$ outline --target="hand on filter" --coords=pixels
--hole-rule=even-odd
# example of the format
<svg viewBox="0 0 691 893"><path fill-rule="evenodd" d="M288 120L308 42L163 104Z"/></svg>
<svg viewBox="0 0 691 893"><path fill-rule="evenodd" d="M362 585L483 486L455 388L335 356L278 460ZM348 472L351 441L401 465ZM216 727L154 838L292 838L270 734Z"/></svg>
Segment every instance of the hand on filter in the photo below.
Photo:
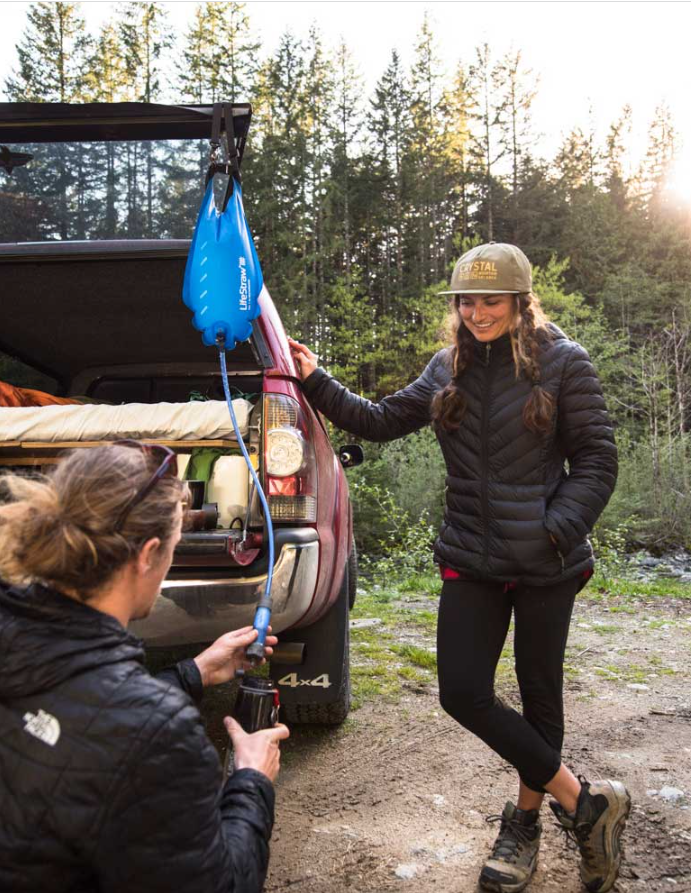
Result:
<svg viewBox="0 0 691 893"><path fill-rule="evenodd" d="M288 336L288 341L292 356L298 367L302 381L306 380L312 372L314 372L318 364L318 358L304 345Z"/></svg>
<svg viewBox="0 0 691 893"><path fill-rule="evenodd" d="M273 782L278 775L280 766L280 756L279 741L289 737L290 732L286 726L280 723L273 727L250 734L246 733L238 722L230 717L224 717L224 724L232 742L234 751L234 764L236 769L250 768L263 773Z"/></svg>
<svg viewBox="0 0 691 893"><path fill-rule="evenodd" d="M257 638L258 632L252 627L248 626L225 634L220 637L211 645L194 659L199 669L204 686L215 685L231 680L238 669L251 670L252 666L245 656L246 649ZM277 643L277 636L267 635L266 640L266 654L270 656L273 652L272 646Z"/></svg>

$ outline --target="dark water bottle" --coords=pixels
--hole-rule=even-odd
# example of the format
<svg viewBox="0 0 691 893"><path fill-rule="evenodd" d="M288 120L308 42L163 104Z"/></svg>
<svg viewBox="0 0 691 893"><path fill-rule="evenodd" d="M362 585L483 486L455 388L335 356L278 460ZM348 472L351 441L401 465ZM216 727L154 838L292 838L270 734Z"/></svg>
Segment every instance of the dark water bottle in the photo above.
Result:
<svg viewBox="0 0 691 893"><path fill-rule="evenodd" d="M242 727L249 734L264 729L272 727L277 724L279 709L279 693L272 680L264 677L246 676L241 682L235 704L231 715ZM224 761L223 775L224 781L232 770L231 745L229 741Z"/></svg>

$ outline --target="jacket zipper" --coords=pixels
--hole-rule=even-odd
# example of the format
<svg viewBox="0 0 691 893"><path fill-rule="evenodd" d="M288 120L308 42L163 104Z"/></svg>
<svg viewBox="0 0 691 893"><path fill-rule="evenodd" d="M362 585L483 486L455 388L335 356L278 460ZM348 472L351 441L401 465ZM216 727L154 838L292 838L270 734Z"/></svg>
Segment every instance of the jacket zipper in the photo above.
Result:
<svg viewBox="0 0 691 893"><path fill-rule="evenodd" d="M489 503L488 499L489 447L488 441L489 427L489 399L491 392L491 373L490 366L491 344L489 341L486 345L485 358L485 366L487 370L485 378L485 398L482 402L482 413L480 446L482 451L481 462L481 492L483 535L483 549L482 572L484 575L487 570L489 551Z"/></svg>

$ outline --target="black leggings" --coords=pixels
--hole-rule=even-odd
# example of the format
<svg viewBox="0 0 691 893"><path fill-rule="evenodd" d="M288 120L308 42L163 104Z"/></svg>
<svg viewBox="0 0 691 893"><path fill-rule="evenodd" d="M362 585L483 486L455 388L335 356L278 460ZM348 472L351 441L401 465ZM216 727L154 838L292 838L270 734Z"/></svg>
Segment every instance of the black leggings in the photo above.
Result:
<svg viewBox="0 0 691 893"><path fill-rule="evenodd" d="M584 579L577 578L552 586L535 587L518 584L508 591L504 584L454 580L444 581L439 611L437 636L440 701L443 709L515 767L525 785L537 792L544 792L544 787L560 768L564 729L562 688L564 654L575 595L583 587ZM507 636L512 610L515 618L514 646L515 666L523 707L522 715L504 703L494 693L495 671Z"/></svg>

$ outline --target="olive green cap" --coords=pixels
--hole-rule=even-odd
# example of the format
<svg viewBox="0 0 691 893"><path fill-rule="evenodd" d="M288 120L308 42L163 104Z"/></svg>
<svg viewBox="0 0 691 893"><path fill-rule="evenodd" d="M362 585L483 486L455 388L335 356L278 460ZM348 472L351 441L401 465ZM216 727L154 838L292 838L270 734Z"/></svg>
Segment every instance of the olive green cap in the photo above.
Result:
<svg viewBox="0 0 691 893"><path fill-rule="evenodd" d="M451 278L450 289L439 294L485 294L526 293L532 291L532 278L530 262L524 253L512 244L491 242L476 247L465 253L456 263Z"/></svg>

